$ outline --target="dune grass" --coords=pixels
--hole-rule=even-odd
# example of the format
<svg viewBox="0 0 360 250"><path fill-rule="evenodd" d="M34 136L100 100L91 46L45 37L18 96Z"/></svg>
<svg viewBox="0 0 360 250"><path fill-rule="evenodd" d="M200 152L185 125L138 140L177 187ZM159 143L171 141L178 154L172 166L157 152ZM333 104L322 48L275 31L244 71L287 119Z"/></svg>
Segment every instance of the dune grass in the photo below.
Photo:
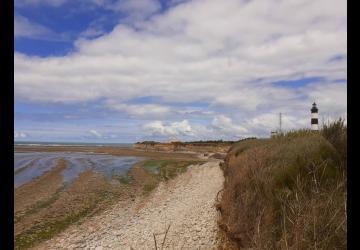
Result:
<svg viewBox="0 0 360 250"><path fill-rule="evenodd" d="M270 139L252 140L241 142L232 146L222 167L225 178L224 189L218 208L221 212L221 218L219 222L223 238L222 249L346 249L347 245L346 231L347 221L346 201L347 197L346 129L342 119L334 123L326 125L321 131L315 132L308 130L293 131L276 136Z"/></svg>

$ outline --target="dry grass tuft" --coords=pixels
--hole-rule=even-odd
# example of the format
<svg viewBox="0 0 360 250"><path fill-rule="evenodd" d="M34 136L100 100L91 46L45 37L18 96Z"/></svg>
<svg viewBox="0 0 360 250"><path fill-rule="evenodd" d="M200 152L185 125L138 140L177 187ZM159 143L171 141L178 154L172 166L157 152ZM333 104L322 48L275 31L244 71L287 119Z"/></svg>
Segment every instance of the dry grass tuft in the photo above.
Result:
<svg viewBox="0 0 360 250"><path fill-rule="evenodd" d="M170 228L171 224L169 224L165 232L163 233L159 233L157 234L153 233L154 243L155 250L163 250L165 245L167 235ZM157 236L161 235L164 234L163 240L161 244L161 249L159 246L158 248L157 241L156 235Z"/></svg>
<svg viewBox="0 0 360 250"><path fill-rule="evenodd" d="M233 145L221 167L225 175L224 189L221 200L217 207L221 214L219 226L223 235L223 245L219 248L226 249L346 249L347 245L346 188L346 128L341 120L335 123L326 125L320 133L315 133L308 130L294 131L268 139L244 141Z"/></svg>

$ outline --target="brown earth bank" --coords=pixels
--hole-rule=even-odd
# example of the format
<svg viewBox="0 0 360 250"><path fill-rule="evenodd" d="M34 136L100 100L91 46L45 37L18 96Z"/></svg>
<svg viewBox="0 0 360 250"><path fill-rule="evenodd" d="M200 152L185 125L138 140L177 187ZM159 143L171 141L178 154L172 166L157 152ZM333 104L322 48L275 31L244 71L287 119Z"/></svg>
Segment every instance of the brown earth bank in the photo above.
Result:
<svg viewBox="0 0 360 250"><path fill-rule="evenodd" d="M228 142L220 142L208 143L204 142L200 143L194 143L186 142L188 143L176 142L165 143L155 142L142 142L133 144L133 148L139 150L148 151L177 152L200 152L204 153L208 152L215 153L213 152L222 153L226 153L233 143Z"/></svg>
<svg viewBox="0 0 360 250"><path fill-rule="evenodd" d="M107 210L116 205L122 204L126 206L146 197L150 193L163 181L169 180L186 171L187 167L192 164L201 164L205 161L198 158L197 154L189 153L139 152L135 150L122 148L72 147L60 147L22 146L16 147L16 151L37 152L83 152L104 153L122 156L140 156L148 158L136 164L128 171L127 176L115 176L109 181L102 176L91 171L82 172L72 183L64 186L61 172L66 167L64 160L60 159L55 167L29 182L25 183L14 190L15 196L14 227L15 249L27 249L32 247L37 248L38 244L54 237L70 226L76 224L80 224L92 217Z"/></svg>

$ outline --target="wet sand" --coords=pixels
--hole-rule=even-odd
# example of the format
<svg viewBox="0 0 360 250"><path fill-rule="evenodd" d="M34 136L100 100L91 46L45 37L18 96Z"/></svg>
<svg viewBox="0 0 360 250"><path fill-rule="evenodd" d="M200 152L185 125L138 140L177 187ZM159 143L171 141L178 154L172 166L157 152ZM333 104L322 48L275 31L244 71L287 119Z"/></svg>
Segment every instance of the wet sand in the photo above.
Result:
<svg viewBox="0 0 360 250"><path fill-rule="evenodd" d="M105 210L111 208L111 206L120 202L131 203L138 197L143 196L146 187L157 185L159 180L158 177L144 170L141 166L146 160L137 163L129 170L128 175L132 180L129 184L126 179L116 178L111 179L110 181L100 174L87 170L81 173L68 185L64 185L63 178L61 172L66 168L64 160L60 159L54 167L38 177L16 188L15 189L15 209L14 213L15 227L14 233L15 241L15 249L24 249L35 246L39 243L53 237L64 230L69 226L75 223L81 223L88 217ZM79 152L108 154L118 156L138 156L157 160L194 161L199 160L197 154L181 153L151 152L139 151L125 148L105 147L70 147L15 146L16 152Z"/></svg>
<svg viewBox="0 0 360 250"><path fill-rule="evenodd" d="M182 153L178 152L150 151L145 151L137 150L130 148L120 147L98 146L99 147L93 146L34 146L16 145L13 149L17 152L82 152L102 154L108 154L116 156L132 156L145 157L153 159L196 159L198 155L197 153Z"/></svg>
<svg viewBox="0 0 360 250"><path fill-rule="evenodd" d="M45 199L49 196L56 192L57 189L61 187L62 183L62 179L61 172L65 169L65 165L63 161L59 161L56 166L51 170L46 172L41 176L37 178L30 182L26 183L15 189L14 197L15 199L14 209L15 214L36 203L41 201Z"/></svg>

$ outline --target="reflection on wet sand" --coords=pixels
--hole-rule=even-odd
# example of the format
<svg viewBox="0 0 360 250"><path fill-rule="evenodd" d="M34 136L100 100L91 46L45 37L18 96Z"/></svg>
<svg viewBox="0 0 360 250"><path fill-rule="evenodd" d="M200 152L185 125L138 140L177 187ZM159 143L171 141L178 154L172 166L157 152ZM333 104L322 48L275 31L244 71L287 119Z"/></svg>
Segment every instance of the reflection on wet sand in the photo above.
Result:
<svg viewBox="0 0 360 250"><path fill-rule="evenodd" d="M33 179L33 178L41 176L44 172L53 168L59 159L64 159L66 167L62 172L64 182L69 183L75 179L80 173L86 170L90 170L103 175L108 178L114 175L122 175L126 174L130 167L143 158L138 157L124 156L116 156L100 154L79 153L73 152L69 153L59 152L30 152L25 153L15 153L14 168L14 180L15 188Z"/></svg>
<svg viewBox="0 0 360 250"><path fill-rule="evenodd" d="M160 177L149 171L144 170L143 164L151 159L159 160L184 161L198 161L196 154L185 154L136 151L124 148L64 147L51 148L23 146L20 151L15 148L14 178L15 182L14 192L15 196L14 227L15 249L28 249L44 241L53 237L75 223L80 223L90 216L105 210L111 206L120 202L127 204L134 202L136 198L142 199L145 191L159 182Z"/></svg>

